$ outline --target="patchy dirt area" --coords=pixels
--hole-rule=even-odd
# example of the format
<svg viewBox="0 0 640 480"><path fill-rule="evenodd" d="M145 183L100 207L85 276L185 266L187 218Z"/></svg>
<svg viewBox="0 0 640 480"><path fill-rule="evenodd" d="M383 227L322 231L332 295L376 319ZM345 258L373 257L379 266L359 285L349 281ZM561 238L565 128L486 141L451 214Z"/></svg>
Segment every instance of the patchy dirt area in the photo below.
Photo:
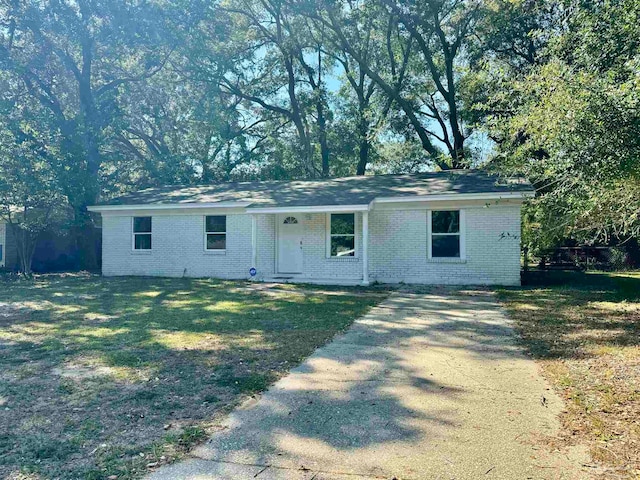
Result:
<svg viewBox="0 0 640 480"><path fill-rule="evenodd" d="M227 282L199 279L104 278L88 275L52 275L4 284L0 292L0 478L21 479L68 478L99 479L136 478L166 462L173 461L208 436L219 418L240 402L262 390L384 298L386 294L360 289L345 289L338 295L296 286L275 290L255 291L242 282Z"/></svg>

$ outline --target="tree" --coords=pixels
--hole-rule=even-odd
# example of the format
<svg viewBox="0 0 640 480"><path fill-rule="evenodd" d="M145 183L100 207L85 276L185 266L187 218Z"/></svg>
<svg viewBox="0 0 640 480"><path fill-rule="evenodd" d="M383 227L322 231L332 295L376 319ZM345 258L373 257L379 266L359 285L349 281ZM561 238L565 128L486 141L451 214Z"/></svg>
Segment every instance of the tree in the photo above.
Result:
<svg viewBox="0 0 640 480"><path fill-rule="evenodd" d="M0 132L0 216L9 228L17 247L20 273L31 275L31 267L36 245L42 233L48 230L58 223L63 212L64 203L53 172L47 163L31 150L29 143L13 138L9 130L3 128Z"/></svg>
<svg viewBox="0 0 640 480"><path fill-rule="evenodd" d="M328 175L329 169L328 146L326 142L326 94L323 83L322 51L316 47L317 65L312 66L308 57L310 37L304 33L300 20L283 0L244 0L240 3L223 4L221 10L234 24L234 37L240 37L234 44L236 48L235 55L228 61L224 75L213 75L223 93L243 100L261 111L256 116L262 116L264 111L270 115L277 115L294 126L297 137L297 151L305 176L313 177L319 174ZM314 157L314 144L308 104L312 104L316 111L317 136L321 150L322 166L318 169ZM214 62L217 71L218 63L217 58Z"/></svg>
<svg viewBox="0 0 640 480"><path fill-rule="evenodd" d="M464 143L470 132L465 131L458 86L461 77L464 73L463 51L475 24L482 13L479 2L437 1L398 3L391 0L380 0L376 2L377 14L386 21L388 65L396 66L404 64L404 60L398 61L398 56L407 55L411 63L410 69L395 68L390 70L391 76L375 67L362 52L366 50L362 48L363 37L359 35L357 26L361 24L362 12L368 8L364 2L312 2L306 6L306 12L329 32L335 49L345 52L356 62L363 71L403 113L419 139L430 160L440 168L464 168L469 165ZM447 154L443 154L439 145L446 147Z"/></svg>
<svg viewBox="0 0 640 480"><path fill-rule="evenodd" d="M3 2L0 6L0 72L5 89L5 103L9 97L16 102L13 108L22 109L20 104L27 96L48 112L47 121L39 123L42 131L23 130L16 138L29 143L40 153L46 151L41 146L44 137L57 140L55 159L48 155L41 155L43 160L48 161L74 213L74 227L85 267L94 268L97 260L93 254L93 223L85 207L97 201L101 191L101 173L107 162L105 155L106 145L113 137L121 111L120 89L124 85L147 78L160 71L170 54L172 47L166 40L166 31L162 28L169 12L152 3L111 1L106 2L31 0L24 2ZM17 123L14 128L24 129Z"/></svg>
<svg viewBox="0 0 640 480"><path fill-rule="evenodd" d="M364 175L371 160L374 141L377 132L387 126L385 122L392 104L391 100L383 97L377 85L366 73L359 63L344 50L326 45L327 54L341 67L343 80L338 96L338 109L345 130L349 131L349 135L341 135L339 144L348 144L352 133L357 139L357 148L347 150L350 157L350 164L354 156L358 159L355 168L356 175ZM391 36L393 32L393 24L389 23L383 36L379 30L381 26L375 5L361 9L359 19L350 26L355 30L353 35L363 39L359 44L358 57L364 60L368 65L374 65L378 71L387 67L391 69L397 88L401 87L411 51L401 52L402 59L399 67L396 63L396 56L390 53L389 57L392 61L388 65L384 63L385 56L379 52L391 47Z"/></svg>
<svg viewBox="0 0 640 480"><path fill-rule="evenodd" d="M640 71L639 25L640 6L634 1L610 2L591 2L585 1L564 12L564 27L555 29L533 64L525 70L510 69L510 88L506 95L493 100L485 120L490 127L494 138L499 139L499 154L492 164L505 173L524 173L537 185L538 196L528 207L528 216L534 220L532 228L528 228L530 242L535 246L548 246L570 239L580 242L623 242L640 235ZM506 115L498 106L508 97L518 99Z"/></svg>

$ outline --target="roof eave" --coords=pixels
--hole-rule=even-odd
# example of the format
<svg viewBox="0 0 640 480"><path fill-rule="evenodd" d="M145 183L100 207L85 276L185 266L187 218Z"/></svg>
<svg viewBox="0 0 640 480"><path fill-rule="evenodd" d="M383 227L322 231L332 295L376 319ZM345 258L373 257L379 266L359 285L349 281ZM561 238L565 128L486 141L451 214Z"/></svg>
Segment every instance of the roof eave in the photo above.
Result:
<svg viewBox="0 0 640 480"><path fill-rule="evenodd" d="M102 213L100 212L121 211L144 210L156 210L191 209L233 208L245 208L253 203L246 201L244 202L214 202L192 203L153 204L137 204L115 205L96 205L87 207L87 211Z"/></svg>
<svg viewBox="0 0 640 480"><path fill-rule="evenodd" d="M334 213L339 212L344 212L369 211L369 204L352 204L350 205L330 205L308 206L273 207L251 207L246 209L246 213L259 214L282 213L323 213L330 212Z"/></svg>
<svg viewBox="0 0 640 480"><path fill-rule="evenodd" d="M417 195L411 196L377 197L371 203L395 203L418 202L447 201L466 200L492 200L523 199L531 198L535 195L535 191L525 191L515 192L511 191L509 192L462 193L440 194Z"/></svg>

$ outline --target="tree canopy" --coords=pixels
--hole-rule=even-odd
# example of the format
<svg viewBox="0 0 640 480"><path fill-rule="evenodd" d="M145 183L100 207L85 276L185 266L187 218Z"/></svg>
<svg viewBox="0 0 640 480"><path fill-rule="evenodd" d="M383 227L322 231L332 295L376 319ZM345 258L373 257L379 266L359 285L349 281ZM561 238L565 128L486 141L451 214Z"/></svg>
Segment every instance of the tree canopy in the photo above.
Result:
<svg viewBox="0 0 640 480"><path fill-rule="evenodd" d="M391 173L485 166L509 175L520 174L532 179L539 193L526 212L526 241L541 247L566 240L620 242L639 235L639 165L640 7L635 0L219 0L214 2L179 0L175 2L104 0L2 0L0 10L0 171L14 183L4 182L5 200L14 195L8 190L36 188L72 212L72 227L89 268L96 264L87 245L93 222L85 207L97 201L132 189L165 184L190 184L249 179L308 178L371 173ZM30 175L14 175L18 166Z"/></svg>
<svg viewBox="0 0 640 480"><path fill-rule="evenodd" d="M570 239L580 242L624 242L640 235L640 44L640 3L633 1L583 1L566 5L561 2L542 2L530 11L511 12L522 19L514 25L531 25L530 38L543 39L542 44L530 44L527 48L514 44L512 51L532 53L507 56L521 60L509 64L499 57L486 59L480 71L495 82L496 90L479 102L479 116L498 143L497 155L491 161L501 171L525 174L538 188L537 198L527 206L526 241L539 248L557 244Z"/></svg>

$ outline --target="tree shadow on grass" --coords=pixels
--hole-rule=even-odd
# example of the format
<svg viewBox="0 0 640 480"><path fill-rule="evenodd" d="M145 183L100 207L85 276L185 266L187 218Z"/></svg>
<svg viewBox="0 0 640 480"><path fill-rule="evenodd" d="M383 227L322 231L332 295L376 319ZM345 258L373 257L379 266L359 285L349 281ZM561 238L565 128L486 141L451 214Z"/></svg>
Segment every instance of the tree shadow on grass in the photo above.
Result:
<svg viewBox="0 0 640 480"><path fill-rule="evenodd" d="M609 473L618 478L633 476L640 463L639 451L635 446L640 438L636 420L640 415L636 399L640 380L637 362L640 344L640 272L599 273L565 272L553 275L563 281L519 290L512 289L499 293L506 302L522 336L524 345L534 357L543 360L543 372L565 398L567 407L561 418L565 428L560 437L572 443L578 442L590 451L593 461L601 467L606 477Z"/></svg>
<svg viewBox="0 0 640 480"><path fill-rule="evenodd" d="M538 287L532 286L522 289L506 289L501 292L501 297L508 302L511 314L516 319L520 331L530 352L538 358L546 359L567 358L586 358L593 355L593 349L600 347L627 347L640 345L640 309L632 304L640 302L640 275L572 272L563 274L564 284Z"/></svg>
<svg viewBox="0 0 640 480"><path fill-rule="evenodd" d="M96 277L63 278L52 276L34 284L12 286L0 295L0 299L25 310L1 321L3 380L0 397L6 399L11 410L1 418L0 472L4 473L23 465L49 476L100 478L110 475L139 475L126 466L137 454L190 425L203 425L213 422L248 395L261 391L379 301L381 295L325 295L320 293L283 290L276 294L239 288L239 283L196 279L123 278L107 279ZM421 324L416 320L399 321L391 326L374 322L354 327L355 344L341 347L359 355L352 358L327 350L318 354L342 369L368 368L370 373L336 394L314 388L304 394L305 402L297 406L296 418L308 418L308 422L292 423L286 403L271 405L261 420L271 422L273 433L285 431L291 438L313 440L317 445L341 451L414 439L425 433L414 424L422 422L433 426L433 432L456 421L458 412L445 410L425 412L408 401L418 392L455 399L466 393L461 389L440 383L407 366L407 359L384 350L386 346L418 341L431 348L459 349L492 361L520 355L510 340L511 330L499 321L478 321L478 316L495 311L473 298L433 296L427 311L407 294L395 301L394 308L439 315L442 320L436 324ZM334 428L319 428L320 423L335 421ZM384 371L403 372L400 378L392 378ZM370 391L372 381L380 387ZM362 356L369 359L363 367Z"/></svg>
<svg viewBox="0 0 640 480"><path fill-rule="evenodd" d="M265 295L250 290L237 292L238 283L195 279L153 279L145 278L105 279L93 276L65 278L50 275L38 282L10 285L0 295L6 315L0 318L0 401L7 410L0 411L0 477L19 468L41 472L47 476L101 478L110 474L126 475L126 461L175 432L180 432L190 425L200 425L229 409L247 395L260 391L367 310L380 298L314 295L283 291L281 295Z"/></svg>

